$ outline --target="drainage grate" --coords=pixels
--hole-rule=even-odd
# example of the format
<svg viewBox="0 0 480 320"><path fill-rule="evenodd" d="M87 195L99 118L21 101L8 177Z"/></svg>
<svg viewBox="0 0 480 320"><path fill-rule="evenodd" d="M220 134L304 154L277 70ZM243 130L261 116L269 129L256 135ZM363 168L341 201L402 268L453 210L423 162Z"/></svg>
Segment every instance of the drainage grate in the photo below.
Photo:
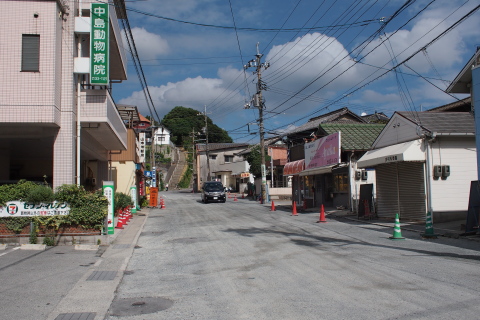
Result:
<svg viewBox="0 0 480 320"><path fill-rule="evenodd" d="M56 320L94 320L96 313L61 313L63 314L59 314L55 319Z"/></svg>
<svg viewBox="0 0 480 320"><path fill-rule="evenodd" d="M115 244L113 247L113 249L126 249L130 247L132 245L128 244Z"/></svg>
<svg viewBox="0 0 480 320"><path fill-rule="evenodd" d="M115 271L94 271L87 279L87 281L97 281L114 280L116 276L117 272Z"/></svg>

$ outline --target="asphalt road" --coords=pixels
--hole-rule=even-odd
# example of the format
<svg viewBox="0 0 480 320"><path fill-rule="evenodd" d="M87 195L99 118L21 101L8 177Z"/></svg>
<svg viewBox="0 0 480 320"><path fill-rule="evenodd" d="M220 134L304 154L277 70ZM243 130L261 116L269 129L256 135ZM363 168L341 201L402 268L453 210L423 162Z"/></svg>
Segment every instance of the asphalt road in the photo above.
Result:
<svg viewBox="0 0 480 320"><path fill-rule="evenodd" d="M418 233L403 231L404 241L389 240L393 230L384 226L341 219L327 219L328 223L316 223L319 214L314 213L292 216L289 210L270 212L268 208L248 199L227 199L227 203L201 203L199 194L169 192L161 193L165 200L165 209L151 209L106 319L334 319L477 319L480 313L479 292L480 260L479 243L460 239L422 240Z"/></svg>

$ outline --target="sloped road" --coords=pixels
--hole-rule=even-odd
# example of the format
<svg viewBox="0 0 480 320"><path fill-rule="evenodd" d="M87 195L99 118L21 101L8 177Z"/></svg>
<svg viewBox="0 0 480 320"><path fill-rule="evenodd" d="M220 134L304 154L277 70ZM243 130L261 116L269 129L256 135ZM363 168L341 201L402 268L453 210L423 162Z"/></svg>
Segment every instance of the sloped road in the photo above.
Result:
<svg viewBox="0 0 480 320"><path fill-rule="evenodd" d="M478 279L480 275L480 257L478 243L453 239L423 240L415 233L403 232L406 241L392 241L387 238L393 234L390 228L344 220L338 221L329 219L327 223L317 224L318 214L300 214L296 218L286 211L270 212L266 207L245 199L228 199L227 203L201 204L199 194L167 192L162 193L167 208L151 210L106 319L342 319L475 319L480 313Z"/></svg>

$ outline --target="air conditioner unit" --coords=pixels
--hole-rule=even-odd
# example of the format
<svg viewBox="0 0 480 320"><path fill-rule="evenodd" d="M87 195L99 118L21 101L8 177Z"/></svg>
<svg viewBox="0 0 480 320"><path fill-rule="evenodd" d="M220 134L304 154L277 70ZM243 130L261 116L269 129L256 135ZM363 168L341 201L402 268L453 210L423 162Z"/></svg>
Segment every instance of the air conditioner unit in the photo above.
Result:
<svg viewBox="0 0 480 320"><path fill-rule="evenodd" d="M360 180L362 175L361 171L355 171L355 180Z"/></svg>

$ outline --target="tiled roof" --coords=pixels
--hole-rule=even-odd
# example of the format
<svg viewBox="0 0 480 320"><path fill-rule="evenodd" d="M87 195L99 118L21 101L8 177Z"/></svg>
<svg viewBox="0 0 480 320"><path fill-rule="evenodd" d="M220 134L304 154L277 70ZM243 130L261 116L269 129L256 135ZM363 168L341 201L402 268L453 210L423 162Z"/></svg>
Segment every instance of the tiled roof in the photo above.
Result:
<svg viewBox="0 0 480 320"><path fill-rule="evenodd" d="M389 121L389 117L387 116L382 112L376 112L373 114L367 115L363 115L361 116L366 122L371 123L386 123Z"/></svg>
<svg viewBox="0 0 480 320"><path fill-rule="evenodd" d="M428 112L467 112L471 111L471 97L467 97L467 98L445 105L427 110L425 111Z"/></svg>
<svg viewBox="0 0 480 320"><path fill-rule="evenodd" d="M250 145L246 143L209 143L208 146L208 150L211 151L226 149L233 149L242 148L242 147L246 148ZM205 151L206 149L206 145L204 144L197 144L197 151Z"/></svg>
<svg viewBox="0 0 480 320"><path fill-rule="evenodd" d="M318 131L322 131L326 135L341 131L341 148L343 151L348 150L352 150L361 151L370 150L371 146L386 124L353 124L331 123L321 124Z"/></svg>
<svg viewBox="0 0 480 320"><path fill-rule="evenodd" d="M366 121L356 114L352 112L347 108L342 108L320 116L312 118L306 123L286 133L287 136L292 134L299 133L305 131L312 130L316 130L320 124L325 123L333 123L331 122L340 123L365 123Z"/></svg>
<svg viewBox="0 0 480 320"><path fill-rule="evenodd" d="M473 114L466 112L396 112L400 115L421 126L425 131L434 132L438 134L447 134L470 135L475 133L475 126Z"/></svg>

